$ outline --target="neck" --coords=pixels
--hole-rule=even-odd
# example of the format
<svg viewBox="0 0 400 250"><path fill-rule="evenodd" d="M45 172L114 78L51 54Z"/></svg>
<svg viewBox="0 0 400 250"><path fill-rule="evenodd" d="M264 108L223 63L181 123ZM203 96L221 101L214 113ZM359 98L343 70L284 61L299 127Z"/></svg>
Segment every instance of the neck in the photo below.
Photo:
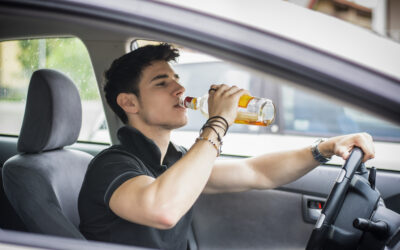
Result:
<svg viewBox="0 0 400 250"><path fill-rule="evenodd" d="M129 125L136 128L137 129L144 135L148 138L154 141L154 142L158 147L160 149L161 155L161 161L160 163L161 165L165 156L169 145L170 139L171 130L163 128L159 126L150 126L148 125L142 126L138 124L129 123Z"/></svg>

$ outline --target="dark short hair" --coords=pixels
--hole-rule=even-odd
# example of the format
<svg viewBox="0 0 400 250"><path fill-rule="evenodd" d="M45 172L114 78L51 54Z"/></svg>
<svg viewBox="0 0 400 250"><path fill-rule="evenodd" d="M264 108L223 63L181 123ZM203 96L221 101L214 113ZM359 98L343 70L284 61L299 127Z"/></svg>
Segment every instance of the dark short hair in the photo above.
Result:
<svg viewBox="0 0 400 250"><path fill-rule="evenodd" d="M169 44L163 43L158 45L149 45L141 47L114 60L111 66L105 73L105 88L104 86L105 97L108 103L111 108L125 124L128 122L127 116L122 108L117 104L117 96L121 93L132 93L139 97L140 97L139 88L139 83L142 75L142 71L153 62L156 61L163 60L167 62L176 60L180 52Z"/></svg>

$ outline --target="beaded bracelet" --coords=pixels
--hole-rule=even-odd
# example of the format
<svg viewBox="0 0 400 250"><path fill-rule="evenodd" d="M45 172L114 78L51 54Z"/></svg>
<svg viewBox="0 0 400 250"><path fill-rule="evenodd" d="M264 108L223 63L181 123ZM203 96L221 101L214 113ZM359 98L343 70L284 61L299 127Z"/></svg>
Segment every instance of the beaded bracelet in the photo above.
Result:
<svg viewBox="0 0 400 250"><path fill-rule="evenodd" d="M223 121L225 126L225 130L224 134L225 136L229 128L229 125L227 121L224 117L220 116L212 116L214 117L210 117L206 122L207 125L207 123L218 122L222 124L222 121ZM220 118L221 120L219 120Z"/></svg>
<svg viewBox="0 0 400 250"><path fill-rule="evenodd" d="M217 151L217 157L221 154L222 150L221 152L221 144L219 148L218 147L215 142L214 142L210 139L207 137L198 136L200 137L196 138L196 142L201 141L199 140L204 140L210 142L214 147Z"/></svg>
<svg viewBox="0 0 400 250"><path fill-rule="evenodd" d="M218 127L224 130L224 135L226 135L229 125L225 118L221 116L214 116L209 118L200 130L199 132L199 136L196 140L196 142L200 140L204 140L208 141L214 146L217 151L217 157L221 154L222 150L222 144L223 144L221 136L214 127ZM219 142L219 148L216 143L207 137L202 137L201 135L203 131L205 128L209 128L213 130L216 133L218 142Z"/></svg>
<svg viewBox="0 0 400 250"><path fill-rule="evenodd" d="M210 117L207 121L208 122L214 119L215 119L219 118L225 122L226 127L229 127L229 125L227 121L224 117L220 116L212 116L214 117Z"/></svg>
<svg viewBox="0 0 400 250"><path fill-rule="evenodd" d="M210 125L218 127L222 129L223 129L224 133L223 131L223 136L225 136L227 132L227 128L226 128L224 123L222 121L218 120L212 120L205 124L206 125Z"/></svg>
<svg viewBox="0 0 400 250"><path fill-rule="evenodd" d="M217 131L213 126L217 126L216 125L210 125L206 123L207 124L204 124L199 133L200 134L202 133L205 128L209 128L213 130L216 133L218 142L221 144L222 144L222 139L220 135ZM223 128L219 126L218 126L217 127Z"/></svg>

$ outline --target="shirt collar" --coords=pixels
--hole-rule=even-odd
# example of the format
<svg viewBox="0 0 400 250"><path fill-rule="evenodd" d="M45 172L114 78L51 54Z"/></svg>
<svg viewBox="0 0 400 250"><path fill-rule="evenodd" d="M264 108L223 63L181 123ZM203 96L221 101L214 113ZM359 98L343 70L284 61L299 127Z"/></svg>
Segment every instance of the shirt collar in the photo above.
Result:
<svg viewBox="0 0 400 250"><path fill-rule="evenodd" d="M158 170L165 169L165 165L168 167L173 164L183 156L183 152L177 148L177 146L170 142L165 156L163 161L163 165L160 165L161 153L160 149L152 140L147 137L134 127L128 126L124 126L119 129L117 134L122 146L126 148L130 153L132 153L150 165Z"/></svg>

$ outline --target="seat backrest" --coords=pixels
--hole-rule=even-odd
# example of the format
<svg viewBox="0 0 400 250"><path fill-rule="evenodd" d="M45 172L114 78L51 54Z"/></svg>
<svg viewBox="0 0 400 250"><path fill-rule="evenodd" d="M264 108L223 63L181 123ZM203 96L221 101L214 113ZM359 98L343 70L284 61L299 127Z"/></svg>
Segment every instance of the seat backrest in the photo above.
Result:
<svg viewBox="0 0 400 250"><path fill-rule="evenodd" d="M2 168L1 167L0 174L0 227L1 229L5 229L17 231L22 231L26 232L27 231L26 227L15 210L10 203L4 191L3 184L2 172Z"/></svg>
<svg viewBox="0 0 400 250"><path fill-rule="evenodd" d="M10 202L26 226L29 231L39 233L77 238L84 238L78 229L79 223L79 217L77 203L79 193L88 164L93 156L78 150L64 149L64 146L70 145L76 142L81 128L82 114L81 102L77 88L69 78L54 70L43 69L35 72L32 76L29 87L24 118L18 142L18 148L19 154L6 161L3 168L3 180L4 190Z"/></svg>

